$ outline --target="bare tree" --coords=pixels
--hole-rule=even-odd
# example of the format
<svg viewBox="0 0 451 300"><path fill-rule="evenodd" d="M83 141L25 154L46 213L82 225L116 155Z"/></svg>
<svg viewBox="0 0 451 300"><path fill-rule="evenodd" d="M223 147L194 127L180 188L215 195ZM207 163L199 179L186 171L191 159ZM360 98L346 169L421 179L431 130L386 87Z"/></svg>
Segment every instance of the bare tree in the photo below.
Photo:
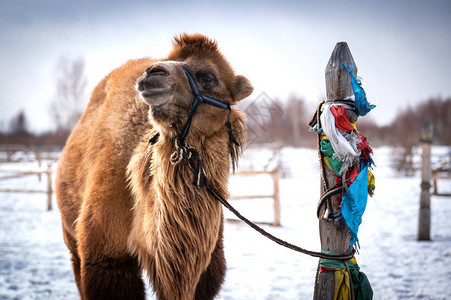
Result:
<svg viewBox="0 0 451 300"><path fill-rule="evenodd" d="M11 136L20 138L25 137L29 135L28 126L28 121L25 114L23 110L20 110L17 115L12 117L11 121L10 119L9 129Z"/></svg>
<svg viewBox="0 0 451 300"><path fill-rule="evenodd" d="M82 113L84 101L86 93L87 80L84 74L85 64L84 59L80 58L71 60L60 56L56 69L56 95L50 106L50 112L53 120L54 120L56 129L59 134L68 135L75 126Z"/></svg>

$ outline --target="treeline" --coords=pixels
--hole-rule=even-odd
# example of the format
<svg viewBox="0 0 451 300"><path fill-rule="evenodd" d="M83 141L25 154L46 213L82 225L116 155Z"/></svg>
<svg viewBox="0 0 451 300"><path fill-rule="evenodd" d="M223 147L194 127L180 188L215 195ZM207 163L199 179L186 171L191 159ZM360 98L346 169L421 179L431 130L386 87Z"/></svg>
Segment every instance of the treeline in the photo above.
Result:
<svg viewBox="0 0 451 300"><path fill-rule="evenodd" d="M371 119L363 118L358 121L358 129L364 134L368 136L372 143L376 146L386 145L405 148L414 146L420 144L421 129L425 121L430 121L433 125L433 144L440 145L451 145L451 98L431 98L414 106L408 106L398 112L391 124L384 126L379 126Z"/></svg>
<svg viewBox="0 0 451 300"><path fill-rule="evenodd" d="M59 127L56 129L41 133L32 133L29 129L29 123L26 115L23 110L19 112L19 113L11 118L8 129L4 131L0 132L0 144L19 144L27 146L45 146L49 145L54 146L58 146L62 147L65 143L70 133L70 129L66 128Z"/></svg>
<svg viewBox="0 0 451 300"><path fill-rule="evenodd" d="M271 144L286 145L308 147L314 147L316 144L316 135L310 132L308 124L310 118L313 110L309 108L303 98L292 96L286 101L282 101L278 99L271 100L264 92L244 108L248 121L247 125L248 129L248 136L247 140L248 146L258 146L264 144Z"/></svg>
<svg viewBox="0 0 451 300"><path fill-rule="evenodd" d="M433 125L433 143L440 145L451 145L451 98L441 99L443 98L432 98L414 107L408 107L399 113L397 117L390 127L391 132L389 142L391 144L399 146L411 146L419 144L421 128L424 121L431 121Z"/></svg>
<svg viewBox="0 0 451 300"><path fill-rule="evenodd" d="M357 125L358 130L368 138L374 147L386 145L404 148L410 148L419 144L422 125L424 121L431 121L434 129L433 138L433 143L439 145L451 145L451 98L432 98L413 106L408 106L398 112L391 124L383 126L378 125L369 115L358 120ZM314 112L314 107L308 106L302 98L292 97L287 101L283 102L279 100L260 99L258 98L245 109L248 117L248 142L255 145L269 143L308 147L314 147L316 143L316 135L308 131L308 123Z"/></svg>
<svg viewBox="0 0 451 300"><path fill-rule="evenodd" d="M272 100L267 95L263 94L243 108L248 117L248 135L247 142L248 146L262 146L266 144L270 144L310 147L316 147L316 134L309 131L308 123L314 112L315 107L309 105L301 98L293 96L288 101ZM367 136L373 147L387 145L401 148L407 156L412 147L419 144L422 125L424 121L431 121L433 125L433 143L439 145L451 145L451 98L432 98L414 106L408 106L398 112L396 117L391 124L384 126L377 125L370 115L359 119L357 125L358 131ZM81 108L63 109L68 106L60 105L57 110L54 104L51 111L55 120L59 121L54 129L44 133L36 134L29 131L27 117L23 111L20 112L10 120L8 130L0 133L0 144L48 145L63 146L67 138L81 113ZM67 98L66 103L79 102L81 97L79 95L73 99L60 93L59 101Z"/></svg>

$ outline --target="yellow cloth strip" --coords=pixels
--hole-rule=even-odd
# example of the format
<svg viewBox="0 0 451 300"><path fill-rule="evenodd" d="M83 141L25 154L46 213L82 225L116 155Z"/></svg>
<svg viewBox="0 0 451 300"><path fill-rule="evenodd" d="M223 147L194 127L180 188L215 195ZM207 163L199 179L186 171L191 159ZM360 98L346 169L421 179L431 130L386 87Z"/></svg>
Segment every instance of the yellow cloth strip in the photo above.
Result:
<svg viewBox="0 0 451 300"><path fill-rule="evenodd" d="M371 171L369 169L368 171L368 186L375 186L375 178Z"/></svg>
<svg viewBox="0 0 451 300"><path fill-rule="evenodd" d="M347 300L351 299L351 292L350 279L349 274L346 269L338 268L334 268L334 273L335 281L334 296L334 300ZM354 256L350 261L355 264L357 264L357 260Z"/></svg>
<svg viewBox="0 0 451 300"><path fill-rule="evenodd" d="M333 170L331 166L327 156L324 156L323 159L324 162L333 173Z"/></svg>
<svg viewBox="0 0 451 300"><path fill-rule="evenodd" d="M350 290L350 281L348 272L344 269L336 269L334 273L335 277L335 283L334 300L349 300L351 295Z"/></svg>

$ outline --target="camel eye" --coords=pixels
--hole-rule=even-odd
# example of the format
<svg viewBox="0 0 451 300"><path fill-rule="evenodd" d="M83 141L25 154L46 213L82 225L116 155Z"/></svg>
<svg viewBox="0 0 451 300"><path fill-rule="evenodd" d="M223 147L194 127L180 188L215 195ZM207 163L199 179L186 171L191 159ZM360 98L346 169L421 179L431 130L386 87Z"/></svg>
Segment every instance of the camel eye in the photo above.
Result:
<svg viewBox="0 0 451 300"><path fill-rule="evenodd" d="M213 73L208 71L201 71L196 74L197 79L204 89L211 90L218 82L218 81Z"/></svg>

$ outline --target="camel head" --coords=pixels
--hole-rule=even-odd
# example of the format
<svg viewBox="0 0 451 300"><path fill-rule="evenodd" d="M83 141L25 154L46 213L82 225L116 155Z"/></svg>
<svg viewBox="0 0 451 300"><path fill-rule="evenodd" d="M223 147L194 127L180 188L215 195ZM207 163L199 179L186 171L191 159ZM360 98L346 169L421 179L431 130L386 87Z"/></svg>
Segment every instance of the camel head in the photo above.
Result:
<svg viewBox="0 0 451 300"><path fill-rule="evenodd" d="M216 99L228 105L232 105L252 94L253 88L248 79L240 75L236 75L230 65L219 50L216 42L200 34L191 35L182 34L174 38L174 46L167 59L154 63L148 67L144 73L137 81L137 89L142 99L150 106L149 117L152 124L163 134L172 138L180 135L186 123L195 98L185 69L191 74L200 93L204 96ZM193 116L189 134L199 136L210 136L222 128L227 118L228 111L221 108L206 104L200 104Z"/></svg>

